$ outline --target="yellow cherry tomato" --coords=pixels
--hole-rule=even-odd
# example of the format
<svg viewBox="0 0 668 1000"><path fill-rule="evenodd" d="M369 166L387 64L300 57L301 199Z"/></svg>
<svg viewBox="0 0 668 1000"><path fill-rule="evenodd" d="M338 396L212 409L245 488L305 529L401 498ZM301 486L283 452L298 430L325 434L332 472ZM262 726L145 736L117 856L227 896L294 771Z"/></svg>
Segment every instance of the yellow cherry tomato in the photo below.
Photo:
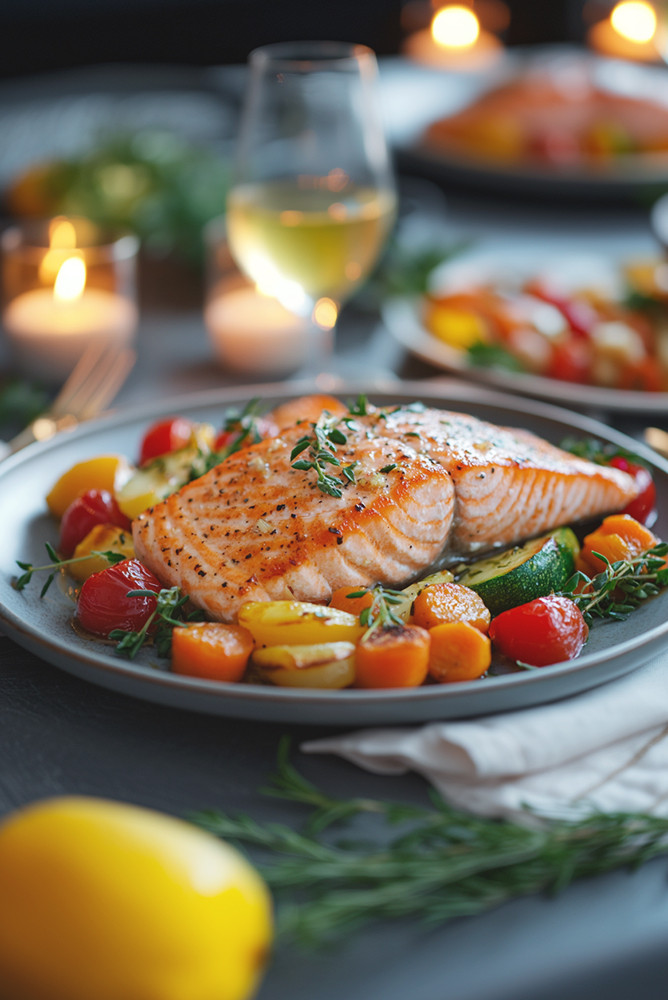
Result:
<svg viewBox="0 0 668 1000"><path fill-rule="evenodd" d="M68 567L69 574L77 580L83 582L91 575L107 568L111 564L102 556L89 553L111 551L130 559L135 555L132 535L131 531L114 525L99 524L94 526L76 547L73 554L74 559L83 559L83 561L70 563Z"/></svg>
<svg viewBox="0 0 668 1000"><path fill-rule="evenodd" d="M260 875L235 849L190 824L155 812L98 798L66 797L42 801L15 812L0 827L0 995L18 1000L242 1000L255 992L272 938L271 898Z"/></svg>
<svg viewBox="0 0 668 1000"><path fill-rule="evenodd" d="M113 493L130 477L131 469L126 459L118 455L103 455L78 462L64 473L56 482L47 495L46 501L50 511L54 516L60 518L72 501L88 490L106 490Z"/></svg>

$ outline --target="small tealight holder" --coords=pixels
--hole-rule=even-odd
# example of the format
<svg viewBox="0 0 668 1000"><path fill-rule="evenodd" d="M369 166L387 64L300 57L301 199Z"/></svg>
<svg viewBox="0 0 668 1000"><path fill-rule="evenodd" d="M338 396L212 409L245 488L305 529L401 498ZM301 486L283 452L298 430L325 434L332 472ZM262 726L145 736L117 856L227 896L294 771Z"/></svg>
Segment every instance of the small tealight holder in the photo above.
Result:
<svg viewBox="0 0 668 1000"><path fill-rule="evenodd" d="M1 236L3 301L2 327L18 369L27 375L48 383L60 383L67 377L89 345L107 343L130 344L134 339L138 322L136 279L139 242L132 234L111 238L86 219L59 217L45 222L28 222L7 228Z"/></svg>
<svg viewBox="0 0 668 1000"><path fill-rule="evenodd" d="M221 366L232 373L263 378L283 378L303 366L311 349L311 341L314 335L313 326L309 319L296 315L285 308L276 298L263 294L237 268L227 246L224 220L216 219L206 228L207 264L207 283L204 319L215 356Z"/></svg>

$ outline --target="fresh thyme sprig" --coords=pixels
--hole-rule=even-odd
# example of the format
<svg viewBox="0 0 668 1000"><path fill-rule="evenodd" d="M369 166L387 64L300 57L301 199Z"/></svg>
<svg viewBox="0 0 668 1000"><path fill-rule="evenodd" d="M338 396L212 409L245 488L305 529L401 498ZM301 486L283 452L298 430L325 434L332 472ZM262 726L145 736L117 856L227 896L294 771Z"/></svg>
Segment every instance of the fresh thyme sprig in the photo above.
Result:
<svg viewBox="0 0 668 1000"><path fill-rule="evenodd" d="M286 944L322 945L372 921L411 917L433 924L480 913L514 898L564 889L573 880L624 867L636 867L658 855L668 854L668 820L643 814L623 813L595 814L573 822L542 820L527 812L527 825L475 817L450 807L434 793L429 807L364 798L334 799L305 779L288 761L287 742L283 741L279 754L278 773L265 793L308 807L310 815L300 831L282 824L258 822L246 815L232 816L216 810L201 811L190 817L193 822L219 836L261 851L260 870L277 897L279 939ZM334 824L347 823L362 815L375 816L381 830L375 840L351 839L323 839L322 832Z"/></svg>
<svg viewBox="0 0 668 1000"><path fill-rule="evenodd" d="M46 542L45 547L51 562L47 564L36 566L30 563L16 560L17 564L24 572L13 582L14 590L22 591L31 581L34 574L40 572L49 572L49 575L40 592L40 597L44 597L48 591L59 570L70 565L83 562L93 557L102 557L111 565L125 560L128 556L111 550L103 551L94 550L82 556L61 559L50 543Z"/></svg>
<svg viewBox="0 0 668 1000"><path fill-rule="evenodd" d="M355 481L355 466L359 463L355 462L343 467L336 451L338 445L346 445L347 437L340 426L341 418L332 416L326 410L315 423L311 423L312 432L302 437L293 448L290 456L293 469L302 471L315 470L317 478L317 487L326 494L338 498L343 496L343 487ZM327 464L340 468L342 478L331 474L324 469ZM308 450L308 458L301 459L297 457Z"/></svg>
<svg viewBox="0 0 668 1000"><path fill-rule="evenodd" d="M601 465L609 465L612 459L623 458L632 463L647 466L646 460L624 447L610 443L604 443L592 438L580 438L568 437L561 441L560 446L563 450L580 457Z"/></svg>
<svg viewBox="0 0 668 1000"><path fill-rule="evenodd" d="M193 620L201 615L197 612L185 618L184 607L188 600L187 594L183 596L178 586L157 591L142 589L128 591L127 596L151 596L156 598L156 606L151 614L140 630L136 631L119 629L112 630L109 634L109 638L117 642L116 651L132 659L147 642L151 640L158 656L165 658L169 656L171 649L172 628L183 625L185 620ZM155 622L155 629L151 629Z"/></svg>
<svg viewBox="0 0 668 1000"><path fill-rule="evenodd" d="M592 578L580 570L567 581L562 592L576 603L589 625L596 618L608 618L614 620L623 620L649 597L656 596L662 588L668 585L668 569L665 558L668 553L668 543L662 542L631 559L611 562L601 553L593 552L604 563L604 569Z"/></svg>
<svg viewBox="0 0 668 1000"><path fill-rule="evenodd" d="M360 625L368 627L360 641L364 642L376 630L382 628L403 627L406 623L393 611L393 606L401 605L406 603L406 595L402 592L385 588L379 583L370 588L364 588L346 595L351 599L361 598L368 594L372 594L372 603L361 611L359 617Z"/></svg>
<svg viewBox="0 0 668 1000"><path fill-rule="evenodd" d="M236 452L249 445L259 443L262 439L262 434L260 428L261 417L258 412L259 399L257 397L250 400L241 411L234 410L227 413L222 425L222 432L231 435L224 447L209 452L201 449L192 464L189 475L190 480L198 478Z"/></svg>

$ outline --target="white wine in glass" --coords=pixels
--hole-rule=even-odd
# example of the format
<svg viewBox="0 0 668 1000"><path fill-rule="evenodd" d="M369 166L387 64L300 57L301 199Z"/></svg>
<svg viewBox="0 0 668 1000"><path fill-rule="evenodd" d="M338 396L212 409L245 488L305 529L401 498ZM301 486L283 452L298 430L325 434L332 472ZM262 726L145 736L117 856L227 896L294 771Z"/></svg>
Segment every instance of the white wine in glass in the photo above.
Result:
<svg viewBox="0 0 668 1000"><path fill-rule="evenodd" d="M274 296L293 312L311 317L321 329L333 329L340 307L372 270L391 230L396 212L395 186L378 105L376 60L372 51L362 45L316 42L276 44L258 49L250 54L250 84L242 116L234 183L227 200L227 229L230 249L240 268L254 281L260 291Z"/></svg>

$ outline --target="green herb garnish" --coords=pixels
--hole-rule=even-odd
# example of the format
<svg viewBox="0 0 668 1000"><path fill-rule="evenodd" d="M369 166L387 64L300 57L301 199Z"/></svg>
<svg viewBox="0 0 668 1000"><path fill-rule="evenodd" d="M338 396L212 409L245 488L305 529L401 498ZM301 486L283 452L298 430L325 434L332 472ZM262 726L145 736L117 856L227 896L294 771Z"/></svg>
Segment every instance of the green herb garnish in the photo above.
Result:
<svg viewBox="0 0 668 1000"><path fill-rule="evenodd" d="M228 411L223 423L222 432L230 434L230 439L222 449L211 451L200 449L190 468L188 481L195 480L219 464L231 455L250 445L258 443L264 439L260 429L260 422L261 418L257 411L259 403L258 397L248 402L241 411L236 410Z"/></svg>
<svg viewBox="0 0 668 1000"><path fill-rule="evenodd" d="M399 591L389 589L384 587L379 583L370 588L365 588L352 592L346 596L351 599L361 598L368 594L372 594L372 604L361 611L359 616L360 624L368 628L360 641L364 641L375 631L380 628L390 628L398 626L403 627L406 623L393 610L393 606L404 604L406 600L406 595Z"/></svg>
<svg viewBox="0 0 668 1000"><path fill-rule="evenodd" d="M630 450L612 443L604 443L592 438L581 439L568 437L563 440L560 445L561 449L579 457L601 465L609 465L612 459L623 458L629 462L647 467L647 461Z"/></svg>
<svg viewBox="0 0 668 1000"><path fill-rule="evenodd" d="M512 353L501 346L482 342L476 342L469 347L466 352L472 365L477 367L494 368L516 373L525 373L526 369L519 359Z"/></svg>
<svg viewBox="0 0 668 1000"><path fill-rule="evenodd" d="M604 570L592 578L581 571L576 572L567 582L562 593L574 601L589 624L596 618L606 618L614 620L623 620L647 599L657 595L661 589L668 585L668 568L665 564L665 557L668 552L668 543L662 542L633 558L612 563L602 554L593 552L604 564ZM577 587L581 592L575 593Z"/></svg>
<svg viewBox="0 0 668 1000"><path fill-rule="evenodd" d="M302 437L293 448L290 456L293 469L303 471L315 470L317 478L316 486L324 493L337 498L343 497L343 487L355 481L354 470L358 463L354 462L344 467L336 453L337 446L347 444L347 437L340 427L341 420L325 411L316 423L311 423L312 432ZM343 479L326 471L325 465L331 465L341 469ZM308 451L308 458L299 459L298 456Z"/></svg>
<svg viewBox="0 0 668 1000"><path fill-rule="evenodd" d="M103 558L111 565L124 561L128 556L111 550L103 551L93 550L83 556L61 559L51 544L46 541L45 546L48 555L52 562L38 566L17 560L17 565L25 572L13 582L14 589L21 591L30 583L34 574L40 572L46 572L50 574L40 592L40 598L45 596L57 574L61 569L70 565L82 562L96 556Z"/></svg>
<svg viewBox="0 0 668 1000"><path fill-rule="evenodd" d="M130 590L126 596L151 596L156 598L156 607L139 631L115 629L109 633L109 638L117 642L116 651L132 659L150 639L158 656L165 658L170 655L172 631L174 627L183 625L187 621L191 621L200 618L200 613L196 612L188 617L184 616L184 606L188 600L188 596L182 594L178 586L157 591L145 589ZM149 631L155 622L156 626L151 636Z"/></svg>
<svg viewBox="0 0 668 1000"><path fill-rule="evenodd" d="M543 821L528 813L529 824L489 820L457 811L432 792L430 807L366 798L334 799L306 779L288 761L288 742L283 740L279 752L278 773L263 793L307 807L309 815L300 830L273 822L259 822L246 815L232 816L217 810L200 811L188 818L219 837L257 849L261 853L260 870L277 898L279 941L319 947L378 920L415 918L432 926L490 910L506 901L543 892L556 893L575 880L626 867L636 867L654 857L668 853L668 819L633 813L595 813L578 821ZM379 827L376 840L338 836L335 842L322 833L335 824L346 824L365 814Z"/></svg>

